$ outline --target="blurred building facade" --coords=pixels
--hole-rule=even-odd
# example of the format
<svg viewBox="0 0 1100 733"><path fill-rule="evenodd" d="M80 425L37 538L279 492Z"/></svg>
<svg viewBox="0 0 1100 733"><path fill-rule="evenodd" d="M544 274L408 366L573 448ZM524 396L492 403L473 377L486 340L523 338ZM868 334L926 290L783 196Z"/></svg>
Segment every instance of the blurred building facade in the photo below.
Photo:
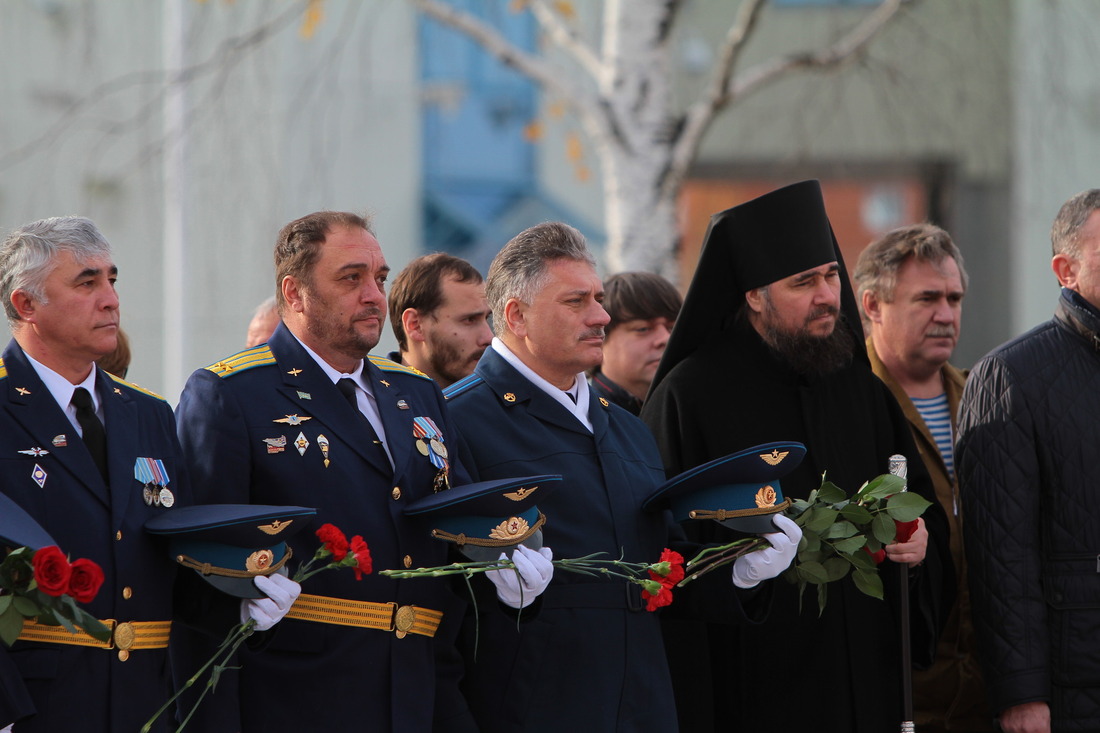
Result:
<svg viewBox="0 0 1100 733"><path fill-rule="evenodd" d="M448 249L485 267L495 250L522 227L551 217L571 220L599 245L602 235L602 188L594 155L568 110L455 35L417 16L409 3L386 0L328 0L314 4L252 0L14 0L0 20L0 40L13 62L0 67L7 108L0 118L0 229L45 216L76 213L94 218L117 250L124 321L135 353L130 378L175 400L188 373L241 347L251 309L274 290L271 248L279 225L321 207L376 213L376 231L393 269L425 251ZM977 2L922 0L912 5L859 57L838 73L792 77L756 93L722 115L709 132L682 199L681 272L687 284L709 215L786 182L821 177L838 236L850 262L881 231L927 217L949 229L965 254L972 279L957 362L967 366L996 344L1050 316L1058 289L1049 268L1048 228L1061 202L1077 191L1100 184L1100 82L1092 71L1093 37L1100 6L1090 0ZM743 63L827 44L869 9L863 0L777 0L765 11ZM686 102L698 88L737 9L724 0L689 0L677 27L678 92ZM456 3L500 24L506 37L525 48L542 48L534 21L505 0ZM573 2L577 23L590 29L598 19L598 1Z"/></svg>

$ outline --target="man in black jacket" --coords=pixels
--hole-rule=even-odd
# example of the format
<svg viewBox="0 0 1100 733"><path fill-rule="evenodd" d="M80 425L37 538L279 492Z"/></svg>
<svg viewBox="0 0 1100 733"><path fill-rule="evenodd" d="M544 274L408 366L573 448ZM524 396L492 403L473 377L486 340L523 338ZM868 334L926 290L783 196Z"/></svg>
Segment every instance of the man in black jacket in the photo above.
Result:
<svg viewBox="0 0 1100 733"><path fill-rule="evenodd" d="M908 456L909 489L934 501L934 493L899 406L868 364L852 289L828 220L818 182L805 180L713 216L698 267L641 416L655 434L670 476L760 442L787 440L806 444L806 459L782 481L785 497L805 498L820 485L822 474L850 493L886 470L892 453ZM820 615L811 594L801 601L795 585L776 583L770 617L761 625L739 628L671 622L664 627L683 731L728 730L733 719L738 730L861 733L897 728L903 718L899 614L900 564L911 565L914 656L929 661L943 603L950 603L952 578L944 513L938 503L930 507L912 541L886 547L885 602L862 595L848 579L829 588L827 605ZM684 525L691 540L728 543L732 531L712 522ZM765 689L779 683L806 692L803 705L778 705Z"/></svg>
<svg viewBox="0 0 1100 733"><path fill-rule="evenodd" d="M957 454L964 513L969 531L964 541L969 564L973 618L990 701L1003 729L1011 733L1100 729L1100 648L1095 631L1100 625L1100 577L1097 562L1100 535L1094 490L1095 448L1100 437L1100 360L1100 188L1079 193L1063 205L1052 227L1052 268L1063 289L1054 318L992 351L972 370L962 398Z"/></svg>

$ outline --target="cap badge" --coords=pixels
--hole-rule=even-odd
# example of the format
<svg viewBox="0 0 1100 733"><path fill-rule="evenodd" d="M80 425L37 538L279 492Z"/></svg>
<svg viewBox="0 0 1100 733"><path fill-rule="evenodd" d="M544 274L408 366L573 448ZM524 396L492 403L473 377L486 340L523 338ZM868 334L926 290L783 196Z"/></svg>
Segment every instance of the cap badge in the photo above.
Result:
<svg viewBox="0 0 1100 733"><path fill-rule="evenodd" d="M519 535L523 534L529 530L529 525L527 521L521 517L511 517L491 530L489 534L489 538L501 540L510 540Z"/></svg>
<svg viewBox="0 0 1100 733"><path fill-rule="evenodd" d="M538 489L538 485L533 487L522 487L513 492L505 493L502 495L513 501L520 501Z"/></svg>
<svg viewBox="0 0 1100 733"><path fill-rule="evenodd" d="M774 449L771 453L760 454L760 458L766 462L769 466L775 466L782 462L790 452L788 451L781 452L777 449Z"/></svg>
<svg viewBox="0 0 1100 733"><path fill-rule="evenodd" d="M294 519L286 520L280 520L276 519L272 523L264 525L259 525L258 528L267 535L275 535L286 529L289 525L293 523Z"/></svg>
<svg viewBox="0 0 1100 733"><path fill-rule="evenodd" d="M276 423L282 423L294 426L298 425L313 418L307 416L299 416L296 414L291 415L287 415L283 418L272 420Z"/></svg>
<svg viewBox="0 0 1100 733"><path fill-rule="evenodd" d="M274 553L269 549L264 549L254 552L246 558L245 565L246 569L250 572L257 573L262 573L271 567L274 557Z"/></svg>
<svg viewBox="0 0 1100 733"><path fill-rule="evenodd" d="M769 485L767 485L758 490L755 496L755 503L758 508L766 508L775 507L777 496L775 489Z"/></svg>

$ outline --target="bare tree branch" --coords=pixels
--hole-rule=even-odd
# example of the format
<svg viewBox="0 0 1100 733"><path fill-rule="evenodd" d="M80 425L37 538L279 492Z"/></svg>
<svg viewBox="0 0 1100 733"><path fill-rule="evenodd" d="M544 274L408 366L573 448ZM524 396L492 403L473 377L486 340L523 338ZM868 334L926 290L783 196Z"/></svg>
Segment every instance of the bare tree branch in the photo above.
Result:
<svg viewBox="0 0 1100 733"><path fill-rule="evenodd" d="M567 26L562 20L561 15L548 7L544 0L531 0L529 4L535 17L552 42L570 54L585 71L592 77L593 81L598 81L603 71L601 61L595 52L581 40L576 30Z"/></svg>
<svg viewBox="0 0 1100 733"><path fill-rule="evenodd" d="M686 111L681 133L675 144L661 187L664 192L677 190L696 155L703 137L718 113L731 103L795 70L821 71L837 67L864 49L877 34L891 21L904 5L915 0L885 0L844 36L831 45L816 51L785 55L763 62L741 74L734 74L736 63L759 17L765 0L746 0L741 7L737 21L728 33L710 83L699 99Z"/></svg>
<svg viewBox="0 0 1100 733"><path fill-rule="evenodd" d="M499 32L468 13L460 11L440 0L409 0L416 8L430 17L464 34L479 44L488 52L503 63L515 69L559 96L573 107L594 136L604 135L609 139L620 141L624 139L611 117L611 111L605 101L582 86L571 82L572 76L566 71L554 64L525 52L502 36Z"/></svg>
<svg viewBox="0 0 1100 733"><path fill-rule="evenodd" d="M76 100L38 137L0 157L0 171L30 157L39 151L55 146L82 118L83 114L110 95L143 85L158 85L157 92L142 104L139 110L130 120L116 123L117 131L123 131L129 126L137 126L147 115L155 112L170 88L187 85L211 73L223 74L246 52L257 48L301 15L303 2L296 4L266 23L244 34L226 39L209 58L194 65L173 71L166 70L129 73L101 84Z"/></svg>
<svg viewBox="0 0 1100 733"><path fill-rule="evenodd" d="M568 74L563 72L554 65L519 48L496 30L472 15L457 9L440 0L410 0L415 7L428 16L462 33L476 42L497 59L575 104L584 97L588 97L578 85L570 83Z"/></svg>
<svg viewBox="0 0 1100 733"><path fill-rule="evenodd" d="M884 0L881 4L846 35L835 43L815 52L782 56L760 64L731 80L723 106L736 98L741 97L768 83L783 74L798 69L826 70L838 66L860 51L888 24L904 5L914 0Z"/></svg>

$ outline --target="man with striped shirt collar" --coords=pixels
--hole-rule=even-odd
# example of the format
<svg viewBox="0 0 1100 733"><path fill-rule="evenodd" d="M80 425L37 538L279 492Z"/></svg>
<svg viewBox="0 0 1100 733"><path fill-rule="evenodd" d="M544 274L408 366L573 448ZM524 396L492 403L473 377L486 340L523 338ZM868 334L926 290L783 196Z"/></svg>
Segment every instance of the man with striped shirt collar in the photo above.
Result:
<svg viewBox="0 0 1100 733"><path fill-rule="evenodd" d="M934 666L914 676L916 723L921 730L991 730L982 681L973 654L973 633L970 617L953 446L959 405L967 373L948 363L959 338L962 304L968 281L961 254L945 230L930 224L917 224L892 230L863 250L853 273L868 334L866 345L873 371L888 386L905 413L923 461L933 480L937 496L949 518L952 549L958 583L957 600L940 639Z"/></svg>

